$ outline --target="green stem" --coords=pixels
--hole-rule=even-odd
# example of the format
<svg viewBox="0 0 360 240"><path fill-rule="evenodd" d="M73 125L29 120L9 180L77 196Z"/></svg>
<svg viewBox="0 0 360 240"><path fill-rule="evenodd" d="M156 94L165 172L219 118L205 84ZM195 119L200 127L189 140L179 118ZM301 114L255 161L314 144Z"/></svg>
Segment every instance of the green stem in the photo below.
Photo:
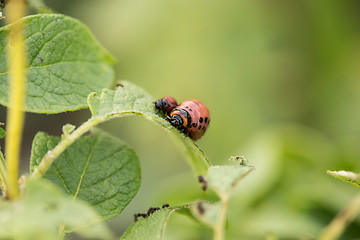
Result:
<svg viewBox="0 0 360 240"><path fill-rule="evenodd" d="M60 239L64 239L65 233L65 224L61 224L59 228L59 235Z"/></svg>
<svg viewBox="0 0 360 240"><path fill-rule="evenodd" d="M56 158L68 147L80 137L87 132L92 128L98 124L104 121L103 119L93 117L79 127L70 134L63 137L63 138L57 145L54 149L47 152L42 159L39 165L35 168L33 174L32 172L31 178L37 179L42 177L49 168Z"/></svg>
<svg viewBox="0 0 360 240"><path fill-rule="evenodd" d="M228 207L229 199L228 197L222 197L221 200L221 206L217 221L215 226L214 227L214 240L224 240L225 238L225 227L227 211Z"/></svg>
<svg viewBox="0 0 360 240"><path fill-rule="evenodd" d="M360 195L357 195L349 204L349 205L344 208L333 220L323 231L319 238L317 239L322 240L330 240L337 239L342 233L345 229L348 224L354 219L359 212L360 210Z"/></svg>
<svg viewBox="0 0 360 240"><path fill-rule="evenodd" d="M1 180L0 186L2 190L3 194L5 194L7 190L7 170L4 157L0 149L0 182Z"/></svg>
<svg viewBox="0 0 360 240"><path fill-rule="evenodd" d="M18 0L16 1L12 1L7 7L7 19L9 24L14 23L9 34L9 40L7 50L8 50L9 66L9 103L7 119L6 154L8 174L7 182L8 186L7 192L10 199L13 199L19 196L19 187L17 182L18 178L20 149L24 119L23 107L25 102L25 74L24 70L25 66L25 57L23 37L22 35L23 31L23 25L20 23L15 23L25 15L25 6L23 0Z"/></svg>
<svg viewBox="0 0 360 240"><path fill-rule="evenodd" d="M226 217L228 208L229 200L234 190L234 187L233 187L225 194L215 188L213 189L220 198L221 204L220 210L217 221L214 227L214 240L224 240L225 238L225 231ZM237 180L233 185L235 187L238 183L240 181L245 177L251 172L255 169L252 166L248 171L239 178Z"/></svg>

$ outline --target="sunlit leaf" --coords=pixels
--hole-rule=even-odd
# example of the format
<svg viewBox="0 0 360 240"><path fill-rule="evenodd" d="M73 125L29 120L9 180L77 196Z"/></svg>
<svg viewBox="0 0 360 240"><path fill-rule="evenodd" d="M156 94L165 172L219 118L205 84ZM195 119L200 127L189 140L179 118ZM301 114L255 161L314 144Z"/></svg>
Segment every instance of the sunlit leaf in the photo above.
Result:
<svg viewBox="0 0 360 240"><path fill-rule="evenodd" d="M327 173L332 176L339 179L352 184L358 187L360 187L360 174L348 171L332 171L328 170Z"/></svg>
<svg viewBox="0 0 360 240"><path fill-rule="evenodd" d="M190 209L193 216L194 216L200 221L212 227L215 226L218 220L221 206L221 202L214 202L200 201L191 205Z"/></svg>
<svg viewBox="0 0 360 240"><path fill-rule="evenodd" d="M223 166L211 166L209 169L205 179L209 187L213 189L220 197L225 196L230 196L233 191L237 185L239 181L249 173L255 169L251 166L241 166L243 165L235 166L231 166L225 165Z"/></svg>

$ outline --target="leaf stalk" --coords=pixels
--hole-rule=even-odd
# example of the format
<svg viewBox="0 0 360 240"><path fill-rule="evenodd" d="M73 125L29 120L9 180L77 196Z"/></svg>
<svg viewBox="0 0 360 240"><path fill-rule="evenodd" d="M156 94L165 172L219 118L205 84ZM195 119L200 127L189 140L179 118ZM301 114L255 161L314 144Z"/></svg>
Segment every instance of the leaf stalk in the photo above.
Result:
<svg viewBox="0 0 360 240"><path fill-rule="evenodd" d="M71 133L68 135L64 136L62 140L59 143L54 149L47 152L42 159L39 165L35 168L33 174L32 172L31 178L37 179L42 177L50 167L54 161L61 153L65 151L67 147L68 147L80 137L97 125L103 121L102 119L94 117L93 117L76 129Z"/></svg>
<svg viewBox="0 0 360 240"><path fill-rule="evenodd" d="M360 195L358 195L341 211L323 231L319 238L317 239L322 240L331 240L338 239L340 236L344 231L347 226L356 216L360 211Z"/></svg>

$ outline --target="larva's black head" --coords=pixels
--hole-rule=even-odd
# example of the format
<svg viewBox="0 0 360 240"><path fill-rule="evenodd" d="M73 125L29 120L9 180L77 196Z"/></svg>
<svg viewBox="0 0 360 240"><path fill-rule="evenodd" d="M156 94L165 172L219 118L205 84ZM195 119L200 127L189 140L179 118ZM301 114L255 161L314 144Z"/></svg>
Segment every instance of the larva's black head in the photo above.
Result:
<svg viewBox="0 0 360 240"><path fill-rule="evenodd" d="M169 118L168 118L170 122L174 127L178 129L182 129L184 128L183 124L183 120L180 116L176 114L177 115L174 115Z"/></svg>
<svg viewBox="0 0 360 240"><path fill-rule="evenodd" d="M164 110L168 107L169 107L168 103L165 99L162 99L155 101L155 105L156 109L160 110Z"/></svg>

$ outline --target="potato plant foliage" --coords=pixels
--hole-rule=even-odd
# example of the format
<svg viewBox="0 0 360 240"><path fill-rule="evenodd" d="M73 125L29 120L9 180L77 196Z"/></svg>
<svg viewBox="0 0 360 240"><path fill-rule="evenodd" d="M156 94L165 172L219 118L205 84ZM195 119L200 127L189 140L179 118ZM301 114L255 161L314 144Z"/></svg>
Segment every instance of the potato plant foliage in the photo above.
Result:
<svg viewBox="0 0 360 240"><path fill-rule="evenodd" d="M4 26L0 30L0 46L2 50L0 54L0 103L5 106L9 106L9 75L7 54L9 34L18 23L23 24L27 59L25 69L27 82L26 101L23 111L50 114L89 108L92 116L78 128L71 125L63 126L63 136L51 136L44 132L38 132L33 141L30 162L30 173L21 182L22 193L19 199L9 201L4 198L0 203L0 238L43 239L61 239L66 237L65 233L75 232L85 237L109 239L114 237L103 222L119 215L135 196L141 184L141 171L138 157L134 149L130 148L127 144L94 126L114 118L137 115L147 119L174 135L183 150L195 176L206 175L211 164L196 144L166 121L163 115L154 108L154 98L145 91L130 82L122 82L115 88L115 78L112 66L113 58L99 43L84 24L70 17L58 14L38 14L25 17L16 23ZM163 239L166 223L173 212L186 211L196 219L196 214L192 215L190 209L195 207L197 202L186 205L161 209L134 223L120 239ZM235 186L238 179L253 168L238 166L232 166L234 173L218 173L205 177L211 179L227 175L227 180L223 191L218 192L219 197ZM6 181L6 163L1 152L1 163L4 168L4 185ZM217 231L223 232L224 222L211 226ZM4 129L0 128L1 137L5 137L6 133ZM3 187L3 196L7 195ZM214 187L210 181L209 188ZM217 207L214 211L220 211Z"/></svg>
<svg viewBox="0 0 360 240"><path fill-rule="evenodd" d="M164 239L167 223L173 214L180 213L189 217L190 220L213 231L213 239L220 240L226 239L227 216L230 199L241 180L256 169L240 157L233 157L231 163L222 166L212 165L203 152L193 141L171 125L154 107L154 98L141 88L128 81L116 82L113 67L114 59L101 45L87 27L76 19L60 14L45 13L23 17L20 21L0 28L0 104L6 107L11 106L9 93L10 77L8 51L12 46L8 36L19 24L23 25L26 62L25 70L26 80L26 99L24 107L21 111L43 114L53 114L89 108L90 117L77 127L70 124L64 125L62 136L52 136L44 132L38 132L33 140L29 162L31 171L19 179L21 194L17 199L8 199L6 181L8 173L5 153L0 149L0 171L2 195L0 202L0 239L31 239L67 239L69 234L79 234L82 238L99 239L129 239L159 240ZM150 121L173 136L191 168L195 179L199 179L201 184L197 186L200 197L180 206L164 206L139 215L134 223L120 236L116 236L109 229L105 221L120 215L137 194L141 184L141 170L139 157L134 149L121 140L96 127L101 123L117 118L130 116L139 116ZM359 187L359 175L354 173L328 172L333 176ZM40 12L52 12L40 1L28 1ZM7 137L6 129L7 123L0 123L0 139ZM211 193L202 195L203 190Z"/></svg>

